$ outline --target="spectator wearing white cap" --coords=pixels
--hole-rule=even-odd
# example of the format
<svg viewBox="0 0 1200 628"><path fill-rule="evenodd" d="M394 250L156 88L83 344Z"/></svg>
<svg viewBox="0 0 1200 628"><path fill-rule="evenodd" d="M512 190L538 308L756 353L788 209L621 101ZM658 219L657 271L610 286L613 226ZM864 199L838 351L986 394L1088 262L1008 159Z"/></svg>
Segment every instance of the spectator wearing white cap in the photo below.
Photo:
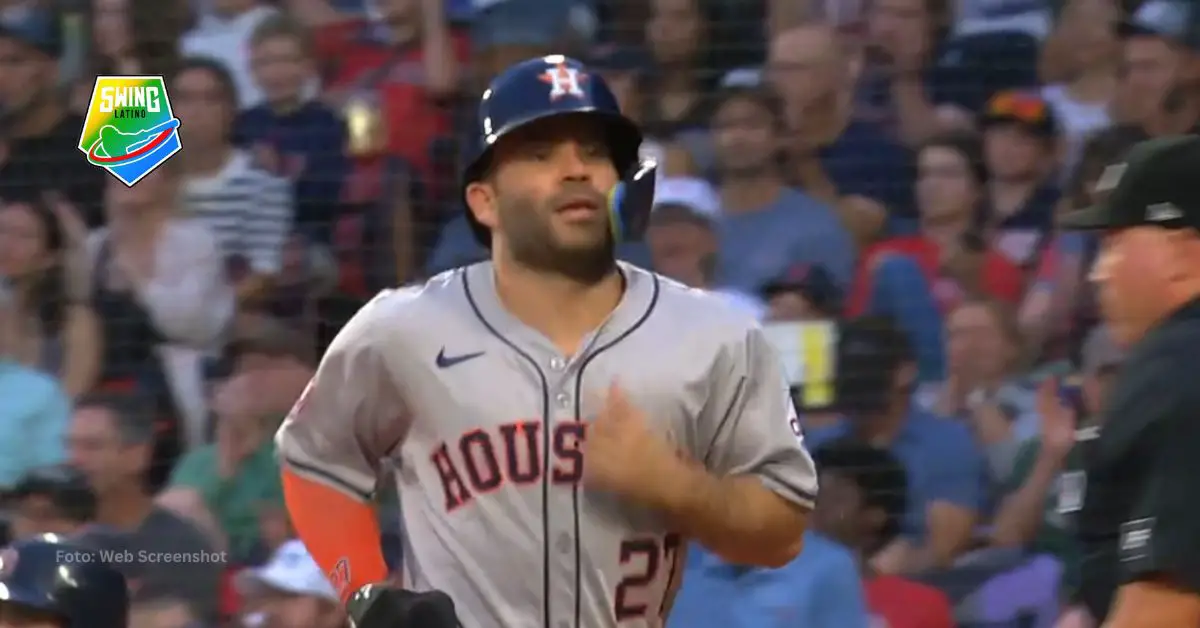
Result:
<svg viewBox="0 0 1200 628"><path fill-rule="evenodd" d="M652 266L655 271L691 287L709 290L722 296L732 305L762 319L766 306L756 297L736 289L716 287L715 282L719 251L717 236L714 230L714 222L720 215L720 199L713 187L702 179L689 177L667 177L657 184L654 206L646 238Z"/></svg>
<svg viewBox="0 0 1200 628"><path fill-rule="evenodd" d="M342 628L348 624L336 592L301 541L291 540L280 547L265 565L240 572L235 580L238 591L244 598L251 612L242 620L246 626L265 626L271 628Z"/></svg>

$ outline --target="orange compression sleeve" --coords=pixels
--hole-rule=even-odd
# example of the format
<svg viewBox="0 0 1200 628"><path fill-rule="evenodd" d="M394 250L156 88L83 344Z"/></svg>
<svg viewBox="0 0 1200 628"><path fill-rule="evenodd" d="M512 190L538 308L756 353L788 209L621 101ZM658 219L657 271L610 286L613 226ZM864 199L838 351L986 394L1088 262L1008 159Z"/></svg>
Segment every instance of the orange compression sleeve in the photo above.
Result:
<svg viewBox="0 0 1200 628"><path fill-rule="evenodd" d="M326 486L301 477L286 468L282 472L282 483L287 510L298 535L315 561L327 575L343 602L362 586L384 581L389 574L379 544L381 533L374 509Z"/></svg>

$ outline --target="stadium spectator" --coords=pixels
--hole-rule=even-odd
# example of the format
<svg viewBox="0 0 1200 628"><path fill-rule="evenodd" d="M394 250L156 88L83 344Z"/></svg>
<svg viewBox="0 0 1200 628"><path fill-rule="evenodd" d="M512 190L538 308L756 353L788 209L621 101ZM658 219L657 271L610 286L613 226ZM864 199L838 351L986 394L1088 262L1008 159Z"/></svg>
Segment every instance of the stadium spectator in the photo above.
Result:
<svg viewBox="0 0 1200 628"><path fill-rule="evenodd" d="M1140 126L1147 134L1155 136L1200 130L1200 96L1194 87L1200 78L1200 11L1194 3L1181 0L1149 0L1141 4L1135 13L1121 24L1120 31L1124 38L1124 79L1120 87L1123 121Z"/></svg>
<svg viewBox="0 0 1200 628"><path fill-rule="evenodd" d="M34 469L61 462L65 456L62 439L70 413L70 400L55 380L39 371L24 366L13 358L12 347L19 332L15 323L14 296L5 283L0 280L0 401L0 427L5 435L0 441L0 491L11 489L22 475Z"/></svg>
<svg viewBox="0 0 1200 628"><path fill-rule="evenodd" d="M877 623L893 628L953 628L955 624L948 599L936 589L898 576L875 573L866 557L885 547L901 534L901 522L906 506L907 493L905 472L899 462L887 451L849 440L839 440L824 445L812 454L820 475L822 496L813 515L813 530L850 548L858 560L868 606Z"/></svg>
<svg viewBox="0 0 1200 628"><path fill-rule="evenodd" d="M1051 380L1042 385L1037 402L1041 425L1038 436L1024 443L1018 452L1012 472L1002 482L1004 498L996 514L991 535L992 542L998 546L1025 548L1032 552L1051 555L1063 564L1062 594L1069 599L1080 581L1080 549L1072 533L1072 518L1082 504L1086 481L1083 473L1088 443L1097 437L1099 425L1096 421L1105 396L1125 356L1102 326L1090 333L1083 347L1082 382Z"/></svg>
<svg viewBox="0 0 1200 628"><path fill-rule="evenodd" d="M96 500L85 478L76 470L64 464L30 470L16 483L8 497L8 504L13 510L10 535L13 540L29 538L42 534L72 535L93 521L96 515Z"/></svg>
<svg viewBox="0 0 1200 628"><path fill-rule="evenodd" d="M1084 145L1089 136L1109 126L1112 120L1111 110L1117 93L1121 56L1121 44L1115 29L1120 19L1120 8L1115 0L1066 0L1054 26L1070 43L1070 52L1075 73L1065 81L1043 87L1041 95L1049 104L1061 126L1064 153L1062 161L1062 173L1064 177L1074 171L1082 156Z"/></svg>
<svg viewBox="0 0 1200 628"><path fill-rule="evenodd" d="M164 165L130 188L114 178L109 182L106 194L107 227L92 232L87 245L93 273L93 301L106 333L102 380L106 385L139 388L144 393L166 397L172 377L159 350L165 345L185 347L200 351L217 349L220 337L234 316L233 290L226 277L224 263L216 238L204 222L178 214L178 195L181 169L177 162ZM164 407L174 407L174 399Z"/></svg>
<svg viewBox="0 0 1200 628"><path fill-rule="evenodd" d="M138 75L167 76L173 74L179 59L179 39L190 19L190 13L177 3L162 2L158 0L97 0L93 8L91 29L92 49L88 64L78 82L73 97L73 109L85 113L98 75Z"/></svg>
<svg viewBox="0 0 1200 628"><path fill-rule="evenodd" d="M291 230L294 214L293 199L289 182L260 169L252 154L233 147L233 125L236 112L236 87L229 73L210 59L186 59L170 82L173 107L181 121L180 132L189 149L177 155L183 170L182 204L185 212L205 223L217 237L241 304L254 303L268 295L272 279L281 271L284 242Z"/></svg>
<svg viewBox="0 0 1200 628"><path fill-rule="evenodd" d="M887 137L883 129L873 122L857 119L852 107L858 63L842 49L836 32L829 25L811 23L792 28L777 35L771 43L767 69L768 80L781 97L790 140L786 146L790 167L789 177L806 193L831 204L860 244L869 243L883 233L895 234L911 231L915 225L912 189L914 162L910 151Z"/></svg>
<svg viewBox="0 0 1200 628"><path fill-rule="evenodd" d="M651 264L657 271L690 287L705 289L720 293L734 306L747 312L756 318L762 318L764 306L753 294L733 288L722 288L716 282L718 259L718 247L715 221L720 220L720 199L712 186L702 179L692 178L668 177L663 179L656 189L653 211L646 237Z"/></svg>
<svg viewBox="0 0 1200 628"><path fill-rule="evenodd" d="M1021 376L1024 365L1021 340L1012 308L1006 304L978 297L964 302L948 314L945 325L947 376L931 409L941 416L960 419L972 429L976 442L982 446L988 458L990 478L1003 478L1009 476L1018 447L1037 434L1038 416L1034 407L1034 392Z"/></svg>
<svg viewBox="0 0 1200 628"><path fill-rule="evenodd" d="M19 330L12 339L11 355L28 367L41 370L60 379L67 394L76 397L88 391L97 383L102 371L103 331L97 319L92 300L86 292L78 251L84 248L68 230L78 219L65 203L49 203L35 199L25 202L16 201L0 204L0 275L12 287L14 302L11 322Z"/></svg>
<svg viewBox="0 0 1200 628"><path fill-rule="evenodd" d="M721 251L717 276L722 285L752 293L795 263L815 263L826 267L841 285L847 285L853 273L855 248L853 239L831 207L811 196L788 186L780 169L779 131L783 128L782 106L775 96L765 89L729 87L715 96L716 107L711 122L718 174L721 214L717 224Z"/></svg>
<svg viewBox="0 0 1200 628"><path fill-rule="evenodd" d="M754 568L728 563L696 544L689 548L680 589L675 599L667 623L668 627L714 626L780 628L787 626L834 626L850 628L869 628L869 616L854 556L848 549L813 530L805 534L803 552L788 565L775 569Z"/></svg>
<svg viewBox="0 0 1200 628"><path fill-rule="evenodd" d="M58 60L64 51L63 31L57 16L51 9L36 5L28 10L0 15L0 104L5 112L5 131L8 156L0 167L0 197L8 201L42 200L47 192L58 192L77 208L87 227L99 227L103 219L99 199L106 174L80 157L77 146L83 119L70 111L58 88Z"/></svg>
<svg viewBox="0 0 1200 628"><path fill-rule="evenodd" d="M795 321L836 320L841 317L843 294L828 271L820 265L798 264L788 269L780 276L764 285L761 291L762 297L767 302L768 318L773 321Z"/></svg>
<svg viewBox="0 0 1200 628"><path fill-rule="evenodd" d="M108 543L113 551L129 551L135 559L116 565L137 583L134 599L148 599L168 595L187 600L201 617L212 620L217 618L219 584L223 565L212 541L187 520L155 504L147 486L155 435L155 424L151 405L146 401L128 393L107 393L87 396L77 401L66 439L71 463L85 475L97 499L97 522L105 528L94 532L95 543ZM181 555L210 556L212 560L169 561L162 556Z"/></svg>
<svg viewBox="0 0 1200 628"><path fill-rule="evenodd" d="M210 11L201 16L193 29L184 34L180 42L180 51L188 57L209 59L219 64L228 72L234 87L232 93L236 109L243 109L254 106L262 102L264 95L254 78L251 66L251 56L245 53L252 48L251 37L257 26L278 13L277 8L262 0L215 0L209 7Z"/></svg>
<svg viewBox="0 0 1200 628"><path fill-rule="evenodd" d="M855 115L862 119L874 122L888 132L889 136L910 146L918 146L948 125L944 118L948 113L938 110L939 88L945 91L945 85L939 84L938 75L934 70L942 40L946 35L950 8L946 2L926 0L879 0L866 4L863 68L856 87Z"/></svg>
<svg viewBox="0 0 1200 628"><path fill-rule="evenodd" d="M347 624L336 593L325 575L299 540L291 540L279 548L264 565L240 572L235 581L249 611L243 620L246 625L263 625L273 628L344 628Z"/></svg>
<svg viewBox="0 0 1200 628"><path fill-rule="evenodd" d="M1021 298L1025 281L1022 270L991 246L982 220L986 212L983 196L987 177L979 142L973 135L962 132L950 132L929 139L918 153L917 197L920 216L920 229L917 235L888 238L870 247L862 257L848 307L848 315L854 316L864 313L891 315L909 333L921 356L941 351L940 318L970 294L986 294L1015 305ZM904 256L905 262L897 263L897 255Z"/></svg>
<svg viewBox="0 0 1200 628"><path fill-rule="evenodd" d="M648 65L639 78L638 117L646 135L664 142L677 143L686 147L702 172L708 172L713 164L708 134L712 110L708 96L717 84L723 64L718 54L720 21L714 3L697 0L652 0L649 4L649 15L645 25L645 39L650 58Z"/></svg>
<svg viewBox="0 0 1200 628"><path fill-rule="evenodd" d="M1014 263L1023 266L1035 264L1049 236L1056 207L1060 197L1057 178L1060 166L1059 143L1059 126L1050 107L1039 95L1028 92L1007 91L999 93L988 102L980 118L983 136L984 161L988 174L988 184L986 197L988 236L996 241L992 244Z"/></svg>
<svg viewBox="0 0 1200 628"><path fill-rule="evenodd" d="M1069 353L1087 331L1098 323L1099 314L1093 292L1087 284L1086 276L1098 249L1096 235L1079 232L1065 232L1057 234L1042 258L1022 301L1019 312L1019 322L1023 340L1031 356L1045 360L1060 359ZM1059 208L1088 207L1099 198L1095 188L1107 166L1118 162L1127 149L1146 137L1141 128L1125 125L1106 129L1091 137L1085 145L1081 162L1073 173Z"/></svg>
<svg viewBox="0 0 1200 628"><path fill-rule="evenodd" d="M975 524L980 523L984 502L985 462L967 427L935 416L914 405L911 393L916 383L916 367L911 348L905 336L884 318L859 318L840 326L837 359L838 369L837 400L846 417L830 426L806 427L805 440L814 450L835 439L850 436L876 446L886 447L903 464L908 479L908 502L903 521L903 534L870 558L873 568L883 573L912 573L950 565L972 544Z"/></svg>
<svg viewBox="0 0 1200 628"><path fill-rule="evenodd" d="M315 78L317 64L308 31L287 16L277 14L262 22L250 36L253 77L265 96L263 102L241 113L236 121L235 136L239 144L252 150L260 167L292 182L295 201L294 229L312 241L328 245L332 239L331 230L337 218L343 185L349 166L345 153L346 136L344 123L333 110L318 100L306 97L305 86Z"/></svg>
<svg viewBox="0 0 1200 628"><path fill-rule="evenodd" d="M227 534L232 560L241 564L254 564L265 557L273 547L263 547L271 540L262 538L261 529L283 510L283 496L272 435L313 374L313 352L304 336L276 321L264 318L248 318L230 348L235 364L233 375L217 386L213 404L216 415L216 442L191 450L175 466L169 486L158 498L158 502L190 516L201 525Z"/></svg>
<svg viewBox="0 0 1200 628"><path fill-rule="evenodd" d="M423 178L433 178L431 154L434 140L448 133L450 120L444 100L456 94L467 71L470 48L468 40L447 23L442 0L386 0L378 3L374 20L339 12L324 0L288 0L291 15L312 29L318 58L323 65L327 100L342 110L351 126L351 156L359 159L359 168L369 168L382 153L399 157L411 164Z"/></svg>

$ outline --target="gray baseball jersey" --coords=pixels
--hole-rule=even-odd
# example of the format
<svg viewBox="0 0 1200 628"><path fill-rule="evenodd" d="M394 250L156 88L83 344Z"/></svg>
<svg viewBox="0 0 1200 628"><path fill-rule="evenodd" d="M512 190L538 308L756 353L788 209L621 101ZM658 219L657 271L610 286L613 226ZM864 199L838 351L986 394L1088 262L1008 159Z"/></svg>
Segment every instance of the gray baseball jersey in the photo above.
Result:
<svg viewBox="0 0 1200 628"><path fill-rule="evenodd" d="M751 474L792 503L812 508L817 486L812 460L804 448L781 365L756 322L709 293L688 288L633 266L621 265L628 286L620 304L575 356L562 355L548 339L508 314L495 292L493 265L484 263L440 274L422 287L383 292L356 314L330 346L313 381L277 435L281 457L290 470L361 500L370 499L383 458L395 463L404 523L404 578L416 590L439 589L452 596L465 628L569 628L646 627L660 625L668 592L679 577L680 538L652 513L581 486L582 442L610 384L616 378L659 433L717 474Z"/></svg>

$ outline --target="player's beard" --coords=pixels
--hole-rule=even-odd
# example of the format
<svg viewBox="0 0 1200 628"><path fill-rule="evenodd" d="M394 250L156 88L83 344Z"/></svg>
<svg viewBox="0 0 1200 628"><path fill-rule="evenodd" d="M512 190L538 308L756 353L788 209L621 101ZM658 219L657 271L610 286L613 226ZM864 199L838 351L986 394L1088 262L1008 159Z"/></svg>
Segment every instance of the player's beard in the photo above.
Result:
<svg viewBox="0 0 1200 628"><path fill-rule="evenodd" d="M605 228L604 233L593 242L582 244L565 244L556 237L551 223L552 209L537 207L542 204L527 198L510 198L501 200L498 215L501 229L513 260L530 269L559 275L585 285L597 283L608 275L615 266L615 244L610 230Z"/></svg>

